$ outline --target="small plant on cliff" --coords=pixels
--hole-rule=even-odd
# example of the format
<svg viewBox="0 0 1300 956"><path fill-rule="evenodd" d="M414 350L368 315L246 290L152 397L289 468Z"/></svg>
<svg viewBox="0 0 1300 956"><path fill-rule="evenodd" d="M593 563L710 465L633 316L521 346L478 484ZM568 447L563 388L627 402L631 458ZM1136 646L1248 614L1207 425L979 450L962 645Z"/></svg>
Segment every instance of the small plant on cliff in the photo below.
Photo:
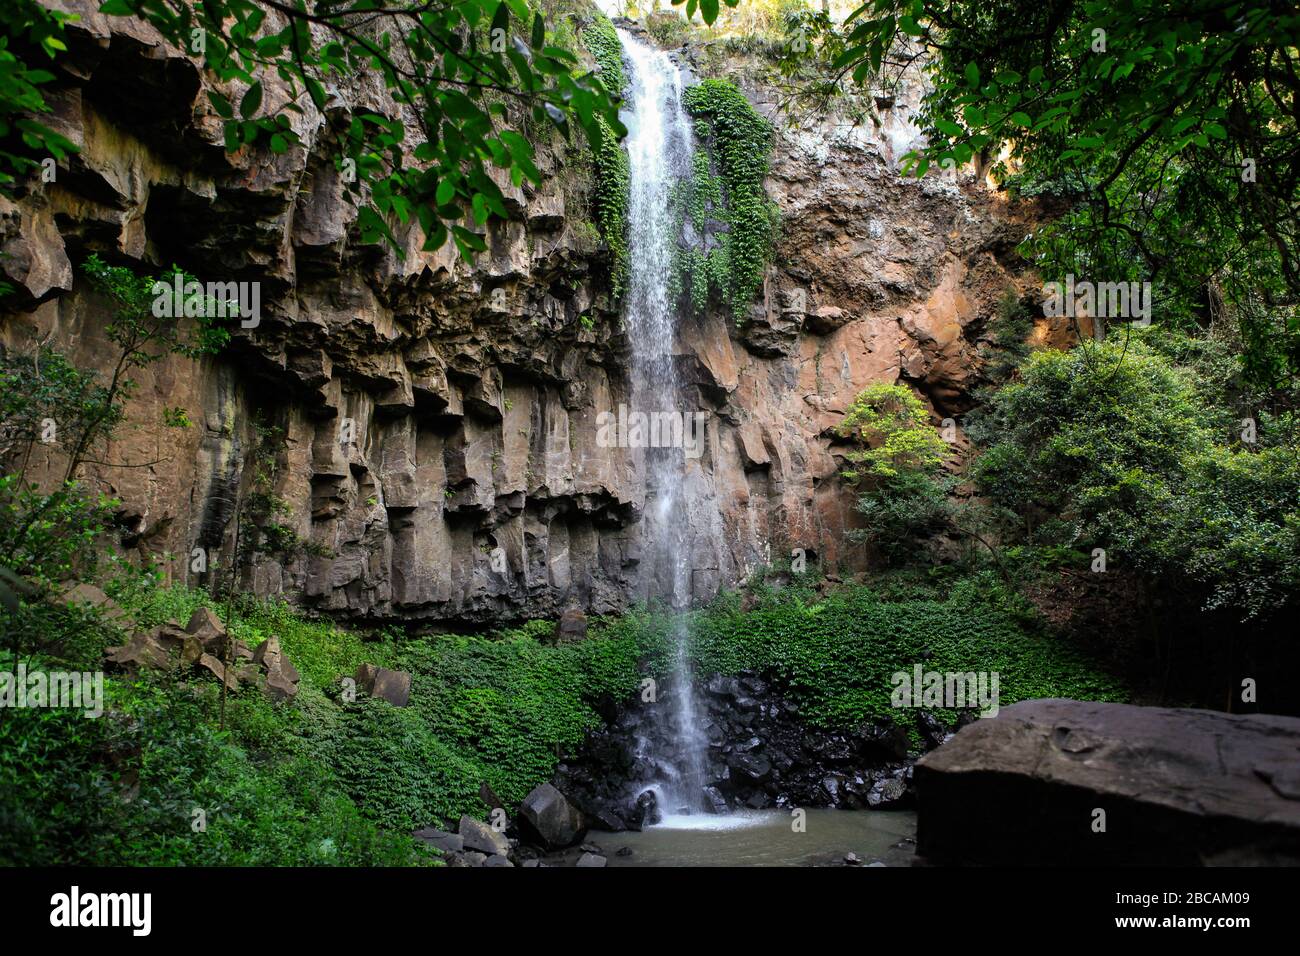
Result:
<svg viewBox="0 0 1300 956"><path fill-rule="evenodd" d="M905 386L880 382L870 385L859 394L836 429L841 436L853 439L860 447L845 455L851 466L844 476L853 482L884 484L907 474L935 475L943 463L948 448L930 424L927 411L915 394Z"/></svg>

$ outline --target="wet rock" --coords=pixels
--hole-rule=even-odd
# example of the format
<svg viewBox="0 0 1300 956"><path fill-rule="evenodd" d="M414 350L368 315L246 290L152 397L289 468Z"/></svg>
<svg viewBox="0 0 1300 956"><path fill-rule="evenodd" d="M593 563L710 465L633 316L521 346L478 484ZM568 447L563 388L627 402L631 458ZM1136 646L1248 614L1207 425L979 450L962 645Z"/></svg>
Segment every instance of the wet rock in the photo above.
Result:
<svg viewBox="0 0 1300 956"><path fill-rule="evenodd" d="M653 791L646 790L637 797L634 806L634 813L632 819L635 823L635 828L639 829L644 826L652 826L662 821L662 813L658 805L657 797Z"/></svg>
<svg viewBox="0 0 1300 956"><path fill-rule="evenodd" d="M535 788L525 798L519 809L519 824L521 832L529 839L550 850L558 850L578 843L586 829L586 823L581 812L556 788L549 783L544 783Z"/></svg>
<svg viewBox="0 0 1300 956"><path fill-rule="evenodd" d="M741 692L739 681L734 677L715 675L706 683L706 689L709 694L718 697L736 698Z"/></svg>
<svg viewBox="0 0 1300 956"><path fill-rule="evenodd" d="M584 853L574 866L581 868L598 868L607 866L607 859L603 856L591 853Z"/></svg>
<svg viewBox="0 0 1300 956"><path fill-rule="evenodd" d="M870 808L879 810L900 809L909 805L911 801L906 778L901 774L879 777L873 784L867 795L867 804Z"/></svg>
<svg viewBox="0 0 1300 956"><path fill-rule="evenodd" d="M761 755L747 754L733 754L728 759L728 765L736 777L757 783L767 780L771 772L771 763Z"/></svg>
<svg viewBox="0 0 1300 956"><path fill-rule="evenodd" d="M951 729L932 713L925 710L919 710L916 714L916 722L927 751L935 749L947 741L952 735Z"/></svg>
<svg viewBox="0 0 1300 956"><path fill-rule="evenodd" d="M867 757L885 760L901 760L905 758L910 746L910 740L906 731L891 718L885 718L880 720L865 723L859 726L854 736L859 753Z"/></svg>
<svg viewBox="0 0 1300 956"><path fill-rule="evenodd" d="M716 786L710 786L703 789L704 806L707 812L715 814L726 814L729 810L726 800L721 791Z"/></svg>

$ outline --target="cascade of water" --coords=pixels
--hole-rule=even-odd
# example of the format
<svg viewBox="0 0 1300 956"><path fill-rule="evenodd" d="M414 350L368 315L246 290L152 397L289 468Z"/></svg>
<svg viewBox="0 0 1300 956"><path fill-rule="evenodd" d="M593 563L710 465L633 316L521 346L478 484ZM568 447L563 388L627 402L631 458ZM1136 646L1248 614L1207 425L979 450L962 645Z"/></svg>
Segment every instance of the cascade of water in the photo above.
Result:
<svg viewBox="0 0 1300 956"><path fill-rule="evenodd" d="M681 103L682 74L666 53L652 48L619 29L618 34L631 67L625 121L630 164L629 241L629 280L625 303L625 324L630 344L633 411L685 415L673 353L678 313L668 283L677 238L670 200L672 187L689 174L692 143L691 123ZM687 607L691 597L689 531L692 509L686 477L687 461L682 447L647 448L647 501L644 515L648 595L667 598L674 611ZM684 622L679 617L674 625L676 655L674 679L660 700L672 753L651 755L665 777L660 792L669 812L700 807L707 742L697 722Z"/></svg>

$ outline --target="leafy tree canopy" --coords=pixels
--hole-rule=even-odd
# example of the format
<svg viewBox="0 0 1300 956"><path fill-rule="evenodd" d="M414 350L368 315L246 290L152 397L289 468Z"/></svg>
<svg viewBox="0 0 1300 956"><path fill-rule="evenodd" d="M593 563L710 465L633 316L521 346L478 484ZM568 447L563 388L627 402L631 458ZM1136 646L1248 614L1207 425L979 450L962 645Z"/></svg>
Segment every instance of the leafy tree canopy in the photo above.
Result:
<svg viewBox="0 0 1300 956"><path fill-rule="evenodd" d="M395 242L391 224L416 221L425 233L425 249L438 249L450 238L465 257L486 248L481 229L490 217L507 215L501 190L490 174L492 166L506 171L513 185L541 181L526 125L552 125L567 137L575 124L596 144L606 130L622 137L616 96L595 73L580 67L576 54L556 41L539 9L522 0L104 0L100 13L146 20L179 49L202 62L208 80L206 96L224 123L225 144L231 152L253 144L283 153L300 141L290 116L312 108L325 116L338 140L337 164L348 187L365 200L359 222L363 240ZM33 0L19 0L5 12L7 34L23 39L23 54L0 50L0 132L14 122L23 134L21 143L0 158L0 186L8 185L46 154L59 157L72 147L29 119L8 118L47 110L39 88L55 78L48 70L28 70L29 47L38 42L49 60L66 48L61 37L68 16L47 11ZM390 115L362 108L347 113L334 108L348 79L366 73L378 75L397 107Z"/></svg>
<svg viewBox="0 0 1300 956"><path fill-rule="evenodd" d="M1205 321L1218 309L1234 313L1242 329L1250 375L1273 385L1293 380L1300 367L1300 9L1285 0L1024 0L868 0L839 28L823 20L809 23L816 48L806 53L830 62L833 88L845 80L894 86L923 69L930 74L923 115L928 144L906 161L913 173L980 160L1009 186L1058 199L1060 216L1026 243L1047 280L1072 274L1100 281L1145 280L1155 284L1158 322Z"/></svg>

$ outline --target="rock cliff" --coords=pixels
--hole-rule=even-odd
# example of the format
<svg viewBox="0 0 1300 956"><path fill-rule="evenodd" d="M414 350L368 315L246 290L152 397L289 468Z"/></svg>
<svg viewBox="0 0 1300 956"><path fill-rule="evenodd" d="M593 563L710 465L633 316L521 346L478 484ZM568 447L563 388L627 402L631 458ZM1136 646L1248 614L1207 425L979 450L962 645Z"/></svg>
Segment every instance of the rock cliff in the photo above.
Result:
<svg viewBox="0 0 1300 956"><path fill-rule="evenodd" d="M85 366L105 362L107 305L89 289L78 269L91 252L145 274L176 263L205 280L260 282L262 318L219 356L196 362L173 356L139 372L128 419L89 480L121 501L123 545L197 587L210 579L192 570L196 547L229 562L236 514L260 466L271 475L288 524L309 549L292 555L259 554L244 573L243 587L348 617L469 622L554 616L570 605L603 614L643 597L652 586L641 562L640 517L648 496L641 451L599 447L596 417L627 400L626 345L607 287L608 264L590 226L581 154L551 142L538 149L544 186L516 188L503 181L512 217L488 227L489 252L468 265L450 248L424 253L415 231L398 232L405 252L360 243L354 207L334 163L329 123L309 108L294 121L304 144L280 155L248 149L227 154L196 63L136 23L102 16L85 0L64 0L62 7L82 14L60 67L52 126L80 147L48 183L33 183L0 205L1 268L17 288L0 330L7 348L46 339ZM842 573L864 560L842 537L854 520L852 493L839 479L833 427L858 391L869 382L905 380L920 390L937 416L961 419L980 374L976 348L1005 288L1030 293L1031 277L1013 252L1029 221L971 179L934 174L919 182L900 178L896 162L915 132L901 100L877 127L844 128L834 116L797 131L779 122L768 192L781 208L778 252L747 323L714 314L682 327L677 358L708 417L706 449L689 474L699 515L691 551L694 595L701 600L797 547ZM383 106L382 91L359 82L330 92L339 115ZM775 93L740 75L745 94L768 116L776 115ZM179 407L193 424L185 429L162 428L163 411Z"/></svg>

